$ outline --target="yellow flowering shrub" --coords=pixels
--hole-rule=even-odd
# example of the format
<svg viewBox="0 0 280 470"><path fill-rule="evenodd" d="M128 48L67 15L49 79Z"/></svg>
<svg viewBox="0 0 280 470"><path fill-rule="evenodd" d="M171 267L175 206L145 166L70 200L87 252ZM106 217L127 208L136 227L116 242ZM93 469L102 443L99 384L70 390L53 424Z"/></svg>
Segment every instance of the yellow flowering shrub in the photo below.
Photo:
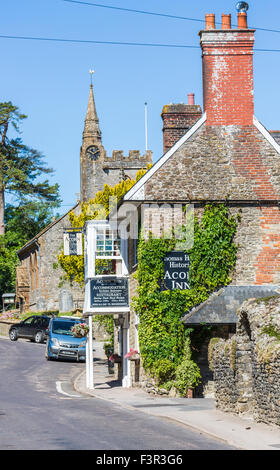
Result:
<svg viewBox="0 0 280 470"><path fill-rule="evenodd" d="M99 220L104 219L107 217L111 208L110 203L110 198L115 198L115 202L120 201L123 197L140 178L153 166L149 164L146 169L142 169L137 172L135 179L126 179L112 187L105 183L103 190L96 193L95 197L87 202L81 203L81 212L75 215L74 211L70 212L69 217L70 224L74 228L83 227L86 221L98 218ZM64 272L64 279L71 282L75 281L82 286L84 281L84 256L65 256L63 250L58 255L58 262Z"/></svg>

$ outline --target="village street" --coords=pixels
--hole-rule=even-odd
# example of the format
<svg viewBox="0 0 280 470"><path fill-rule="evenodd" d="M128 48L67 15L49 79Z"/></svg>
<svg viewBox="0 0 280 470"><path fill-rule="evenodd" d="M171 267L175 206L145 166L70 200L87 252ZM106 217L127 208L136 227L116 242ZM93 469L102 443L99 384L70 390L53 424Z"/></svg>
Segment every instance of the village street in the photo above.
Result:
<svg viewBox="0 0 280 470"><path fill-rule="evenodd" d="M45 345L22 340L13 343L5 338L0 338L0 352L2 359L0 369L1 378L0 401L0 450L91 450L141 450L145 449L154 450L217 450L230 449L230 447L183 426L135 411L126 410L108 402L78 394L72 387L72 382L85 366L71 362L47 362L45 358Z"/></svg>
<svg viewBox="0 0 280 470"><path fill-rule="evenodd" d="M223 450L235 457L240 450L280 450L280 137L278 75L280 49L277 43L279 3L239 1L161 2L135 2L127 0L98 4L83 0L34 1L12 0L2 8L1 40L5 67L1 75L0 136L0 450L10 450L13 457L17 450L92 450L102 459L90 461L94 465L189 465L189 450ZM161 459L131 460L134 455L182 457L181 461ZM130 461L110 460L112 455L129 456Z"/></svg>

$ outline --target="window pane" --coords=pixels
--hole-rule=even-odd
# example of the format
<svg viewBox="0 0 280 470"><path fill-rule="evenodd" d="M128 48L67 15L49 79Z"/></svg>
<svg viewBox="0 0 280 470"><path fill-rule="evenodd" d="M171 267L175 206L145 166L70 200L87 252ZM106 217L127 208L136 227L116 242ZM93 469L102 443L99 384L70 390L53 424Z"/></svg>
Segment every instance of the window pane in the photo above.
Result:
<svg viewBox="0 0 280 470"><path fill-rule="evenodd" d="M23 321L23 322L25 325L30 324L33 322L34 318L35 317L29 317L29 318Z"/></svg>
<svg viewBox="0 0 280 470"><path fill-rule="evenodd" d="M102 230L101 232L99 229L96 233L96 236L97 240L104 240L104 231Z"/></svg>
<svg viewBox="0 0 280 470"><path fill-rule="evenodd" d="M116 256L120 256L120 241L117 237L117 232L114 232L109 229L103 230L96 230L96 256L100 257L103 256L108 258Z"/></svg>
<svg viewBox="0 0 280 470"><path fill-rule="evenodd" d="M101 259L103 260L97 260L96 263L96 274L99 275L115 275L116 273L116 261L114 260L105 260Z"/></svg>

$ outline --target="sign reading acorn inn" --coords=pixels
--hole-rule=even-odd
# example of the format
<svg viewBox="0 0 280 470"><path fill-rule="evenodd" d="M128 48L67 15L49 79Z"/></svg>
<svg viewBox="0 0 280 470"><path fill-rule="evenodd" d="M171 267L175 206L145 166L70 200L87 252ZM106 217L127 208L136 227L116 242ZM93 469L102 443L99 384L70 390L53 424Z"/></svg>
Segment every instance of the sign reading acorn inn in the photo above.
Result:
<svg viewBox="0 0 280 470"><path fill-rule="evenodd" d="M189 282L189 272L190 262L189 255L182 251L171 251L166 254L163 260L164 268L164 275L162 280L160 280L160 290L173 290L177 289L184 290L190 289Z"/></svg>

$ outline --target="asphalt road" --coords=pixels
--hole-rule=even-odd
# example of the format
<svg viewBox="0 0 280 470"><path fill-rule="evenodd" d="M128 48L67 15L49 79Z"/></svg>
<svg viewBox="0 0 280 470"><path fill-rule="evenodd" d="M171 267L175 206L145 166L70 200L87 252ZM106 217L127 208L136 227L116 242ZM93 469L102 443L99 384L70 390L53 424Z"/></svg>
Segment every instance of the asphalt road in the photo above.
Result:
<svg viewBox="0 0 280 470"><path fill-rule="evenodd" d="M140 412L121 409L115 405L95 398L80 395L71 388L73 380L85 365L72 362L48 362L45 358L45 345L37 344L22 340L15 342L0 337L0 450L146 450L224 450L232 448L178 424L150 416Z"/></svg>

